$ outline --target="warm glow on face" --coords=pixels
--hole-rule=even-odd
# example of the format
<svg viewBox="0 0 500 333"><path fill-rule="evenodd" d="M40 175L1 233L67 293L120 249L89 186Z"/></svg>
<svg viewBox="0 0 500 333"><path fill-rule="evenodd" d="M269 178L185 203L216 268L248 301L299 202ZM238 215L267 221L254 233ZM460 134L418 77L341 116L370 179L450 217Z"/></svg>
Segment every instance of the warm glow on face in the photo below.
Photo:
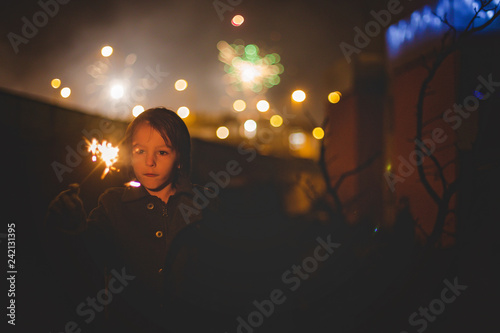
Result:
<svg viewBox="0 0 500 333"><path fill-rule="evenodd" d="M110 46L105 46L101 49L101 53L103 57L107 57L111 56L113 52L113 48Z"/></svg>
<svg viewBox="0 0 500 333"><path fill-rule="evenodd" d="M69 87L65 87L61 89L60 93L63 98L68 98L71 94L71 89Z"/></svg>
<svg viewBox="0 0 500 333"><path fill-rule="evenodd" d="M133 116L136 117L141 114L144 110L144 107L141 105L138 105L134 106L134 107L132 111Z"/></svg>
<svg viewBox="0 0 500 333"><path fill-rule="evenodd" d="M166 143L161 134L146 123L143 123L136 128L132 138L132 157L131 162L135 177L151 194L157 189L174 180L175 170L179 167L176 151L171 146L170 139Z"/></svg>
<svg viewBox="0 0 500 333"><path fill-rule="evenodd" d="M264 112L268 111L270 107L269 103L265 100L262 100L258 101L256 106L258 111L263 112Z"/></svg>
<svg viewBox="0 0 500 333"><path fill-rule="evenodd" d="M335 104L339 102L342 96L340 92L338 91L334 91L336 92L331 92L328 96L328 101L333 104Z"/></svg>
<svg viewBox="0 0 500 333"><path fill-rule="evenodd" d="M226 139L229 135L229 131L227 127L223 126L221 126L216 130L216 134L219 139Z"/></svg>
<svg viewBox="0 0 500 333"><path fill-rule="evenodd" d="M174 86L177 91L182 91L186 89L188 85L187 81L183 79L180 79L175 82Z"/></svg>
<svg viewBox="0 0 500 333"><path fill-rule="evenodd" d="M244 21L244 17L241 15L235 15L232 19L231 21L232 25L237 27L241 25Z"/></svg>
<svg viewBox="0 0 500 333"><path fill-rule="evenodd" d="M246 109L246 105L245 101L241 100L236 100L233 104L233 109L238 112L244 111Z"/></svg>
<svg viewBox="0 0 500 333"><path fill-rule="evenodd" d="M313 129L312 134L314 138L319 140L323 139L324 135L324 131L321 127L317 127Z"/></svg>
<svg viewBox="0 0 500 333"><path fill-rule="evenodd" d="M300 90L295 90L292 94L292 99L296 102L302 102L306 99L306 95L304 91Z"/></svg>
<svg viewBox="0 0 500 333"><path fill-rule="evenodd" d="M55 89L59 88L61 84L61 80L57 78L53 78L55 79L51 80L51 86Z"/></svg>
<svg viewBox="0 0 500 333"><path fill-rule="evenodd" d="M184 119L185 118L189 116L190 112L189 108L186 107L186 106L182 106L178 108L177 113L179 116L180 117Z"/></svg>
<svg viewBox="0 0 500 333"><path fill-rule="evenodd" d="M277 115L273 115L270 119L270 124L274 127L280 127L283 123L283 118L281 116Z"/></svg>

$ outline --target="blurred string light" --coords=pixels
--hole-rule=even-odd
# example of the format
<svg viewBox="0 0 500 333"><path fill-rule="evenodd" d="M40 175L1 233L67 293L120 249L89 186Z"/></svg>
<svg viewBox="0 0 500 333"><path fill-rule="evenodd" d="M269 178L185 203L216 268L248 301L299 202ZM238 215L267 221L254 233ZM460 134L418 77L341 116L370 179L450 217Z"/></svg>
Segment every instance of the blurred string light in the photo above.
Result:
<svg viewBox="0 0 500 333"><path fill-rule="evenodd" d="M271 126L276 127L280 127L283 123L283 118L279 115L274 115L270 118L270 122Z"/></svg>
<svg viewBox="0 0 500 333"><path fill-rule="evenodd" d="M259 100L256 105L257 110L260 112L265 112L269 110L270 106L269 102L268 102L265 100Z"/></svg>
<svg viewBox="0 0 500 333"><path fill-rule="evenodd" d="M232 18L231 23L232 25L238 27L242 25L244 21L244 17L241 15L236 15Z"/></svg>
<svg viewBox="0 0 500 333"><path fill-rule="evenodd" d="M120 84L115 84L111 86L110 92L110 96L114 99L119 99L123 97L124 95L124 87Z"/></svg>
<svg viewBox="0 0 500 333"><path fill-rule="evenodd" d="M188 85L187 81L183 79L180 79L175 82L174 86L177 91L182 91L186 89Z"/></svg>
<svg viewBox="0 0 500 333"><path fill-rule="evenodd" d="M474 96L481 100L485 99L484 98L484 94L477 90L474 91Z"/></svg>
<svg viewBox="0 0 500 333"><path fill-rule="evenodd" d="M179 117L183 118L183 119L188 117L190 113L190 110L186 106L182 106L178 108L177 113L179 116Z"/></svg>
<svg viewBox="0 0 500 333"><path fill-rule="evenodd" d="M448 22L459 31L464 30L481 5L480 1L474 0L439 0L433 6L427 5L420 9L413 12L408 19L401 20L388 28L386 32L386 39L389 56L392 58L396 56L406 47L417 47L419 42L435 38L450 28L440 20L446 15ZM479 12L474 24L476 26L483 24L494 15L494 7L500 4L500 0L493 0L483 11ZM486 32L496 30L500 30L500 20L495 22L482 31Z"/></svg>
<svg viewBox="0 0 500 333"><path fill-rule="evenodd" d="M52 88L56 89L60 87L61 83L61 80L57 78L55 78L51 80L51 84Z"/></svg>
<svg viewBox="0 0 500 333"><path fill-rule="evenodd" d="M220 126L216 131L216 136L220 139L226 139L229 135L229 130L228 128L224 126Z"/></svg>
<svg viewBox="0 0 500 333"><path fill-rule="evenodd" d="M143 106L141 105L138 105L134 106L134 107L132 111L133 116L136 117L141 114L145 110Z"/></svg>
<svg viewBox="0 0 500 333"><path fill-rule="evenodd" d="M294 101L297 102L303 102L306 98L306 93L304 91L300 90L295 90L292 94L291 96Z"/></svg>
<svg viewBox="0 0 500 333"><path fill-rule="evenodd" d="M104 46L101 50L101 55L104 57L108 57L112 55L113 53L113 48L111 46L107 45L108 46Z"/></svg>
<svg viewBox="0 0 500 333"><path fill-rule="evenodd" d="M257 127L257 122L256 124L255 120L249 119L247 120L246 120L244 124L244 128L246 131L251 132L256 131Z"/></svg>
<svg viewBox="0 0 500 333"><path fill-rule="evenodd" d="M245 121L243 125L244 133L245 137L249 138L250 139L256 136L257 126L257 125L256 121L252 119L249 119Z"/></svg>
<svg viewBox="0 0 500 333"><path fill-rule="evenodd" d="M315 139L319 140L323 139L324 135L324 131L321 127L317 127L313 129L312 134Z"/></svg>
<svg viewBox="0 0 500 333"><path fill-rule="evenodd" d="M339 102L342 96L342 94L338 91L334 91L336 92L331 92L328 96L328 101L333 104L335 104Z"/></svg>
<svg viewBox="0 0 500 333"><path fill-rule="evenodd" d="M237 99L233 104L233 109L238 112L244 111L246 108L246 102L240 99Z"/></svg>
<svg viewBox="0 0 500 333"><path fill-rule="evenodd" d="M290 149L295 150L301 149L304 144L305 144L306 138L305 134L303 132L299 131L297 132L291 133L289 136L289 145Z"/></svg>
<svg viewBox="0 0 500 333"><path fill-rule="evenodd" d="M128 119L134 114L133 108L135 105L144 103L147 96L147 88L151 84L144 76L143 70L135 71L133 66L137 64L137 54L131 53L122 58L108 57L104 58L100 57L85 68L90 80L87 84L85 90L88 99L87 104L89 108L102 110L106 116L111 118ZM109 54L109 50L105 46L101 50L101 54Z"/></svg>
<svg viewBox="0 0 500 333"><path fill-rule="evenodd" d="M68 98L71 94L71 89L69 87L65 87L61 89L60 93L63 98Z"/></svg>
<svg viewBox="0 0 500 333"><path fill-rule="evenodd" d="M284 67L280 63L281 57L276 53L263 55L259 55L260 51L259 47L254 44L243 45L239 44L229 44L224 41L220 41L216 44L219 51L219 60L225 64L224 69L226 73L225 79L235 91L245 91L250 90L256 93L262 92L280 83L280 79L279 75L283 73Z"/></svg>

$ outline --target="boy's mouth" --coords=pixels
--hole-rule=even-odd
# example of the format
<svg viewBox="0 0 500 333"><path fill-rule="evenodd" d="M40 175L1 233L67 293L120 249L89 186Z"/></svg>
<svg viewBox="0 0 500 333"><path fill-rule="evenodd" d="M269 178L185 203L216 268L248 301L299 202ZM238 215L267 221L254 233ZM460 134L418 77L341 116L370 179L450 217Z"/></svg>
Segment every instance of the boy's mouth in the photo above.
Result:
<svg viewBox="0 0 500 333"><path fill-rule="evenodd" d="M147 173L143 174L144 176L149 177L157 177L158 175L159 174L150 173Z"/></svg>

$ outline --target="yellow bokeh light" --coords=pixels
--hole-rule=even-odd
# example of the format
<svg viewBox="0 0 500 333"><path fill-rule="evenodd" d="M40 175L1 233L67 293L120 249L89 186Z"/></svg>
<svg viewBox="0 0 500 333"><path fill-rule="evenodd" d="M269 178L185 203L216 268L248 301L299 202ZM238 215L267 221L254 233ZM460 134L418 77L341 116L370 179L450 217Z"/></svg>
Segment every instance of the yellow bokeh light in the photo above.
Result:
<svg viewBox="0 0 500 333"><path fill-rule="evenodd" d="M270 124L274 127L280 127L283 123L283 118L281 116L277 115L273 115L270 119Z"/></svg>
<svg viewBox="0 0 500 333"><path fill-rule="evenodd" d="M321 127L317 127L313 129L312 134L314 138L319 140L323 139L324 135L324 131Z"/></svg>
<svg viewBox="0 0 500 333"><path fill-rule="evenodd" d="M55 89L59 88L61 84L61 80L57 78L53 78L55 79L51 80L51 86Z"/></svg>
<svg viewBox="0 0 500 333"><path fill-rule="evenodd" d="M180 117L184 119L184 118L188 117L190 113L189 109L185 106L182 106L178 108L177 113L179 116Z"/></svg>
<svg viewBox="0 0 500 333"><path fill-rule="evenodd" d="M219 139L226 139L229 135L229 131L227 127L223 126L221 126L216 130L216 134Z"/></svg>
<svg viewBox="0 0 500 333"><path fill-rule="evenodd" d="M339 102L342 96L342 94L338 91L334 91L336 92L331 92L328 96L328 101L333 104L335 104Z"/></svg>
<svg viewBox="0 0 500 333"><path fill-rule="evenodd" d="M111 56L113 52L113 48L111 46L107 45L108 46L104 46L101 50L101 54L103 57L107 57Z"/></svg>
<svg viewBox="0 0 500 333"><path fill-rule="evenodd" d="M387 172L388 171L391 171L392 167L393 166L389 163L386 167Z"/></svg>
<svg viewBox="0 0 500 333"><path fill-rule="evenodd" d="M258 111L263 112L264 112L268 111L270 107L269 102L268 102L265 100L261 100L259 101L258 101L256 106Z"/></svg>
<svg viewBox="0 0 500 333"><path fill-rule="evenodd" d="M133 116L136 117L141 114L144 110L144 107L141 105L138 105L134 106L134 107L132 111Z"/></svg>
<svg viewBox="0 0 500 333"><path fill-rule="evenodd" d="M65 87L61 89L60 93L63 98L68 98L71 94L71 89L69 87Z"/></svg>
<svg viewBox="0 0 500 333"><path fill-rule="evenodd" d="M233 104L233 109L238 112L244 111L246 109L246 105L245 101L238 99L240 100L236 100Z"/></svg>
<svg viewBox="0 0 500 333"><path fill-rule="evenodd" d="M306 93L304 91L300 90L295 90L292 94L292 99L296 102L303 102L306 98Z"/></svg>
<svg viewBox="0 0 500 333"><path fill-rule="evenodd" d="M232 25L237 27L241 25L244 21L244 17L241 15L235 15L232 19L231 21Z"/></svg>
<svg viewBox="0 0 500 333"><path fill-rule="evenodd" d="M182 91L186 89L188 85L187 81L183 79L180 79L176 81L174 85L176 90L178 91Z"/></svg>

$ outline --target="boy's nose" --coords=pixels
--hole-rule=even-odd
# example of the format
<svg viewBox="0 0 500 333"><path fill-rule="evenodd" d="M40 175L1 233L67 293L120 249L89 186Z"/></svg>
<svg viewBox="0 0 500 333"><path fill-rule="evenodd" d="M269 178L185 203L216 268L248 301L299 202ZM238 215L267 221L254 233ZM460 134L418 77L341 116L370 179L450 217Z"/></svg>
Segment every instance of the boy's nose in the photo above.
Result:
<svg viewBox="0 0 500 333"><path fill-rule="evenodd" d="M148 154L146 158L146 165L149 167L153 167L157 164L156 163L155 159L154 154Z"/></svg>

